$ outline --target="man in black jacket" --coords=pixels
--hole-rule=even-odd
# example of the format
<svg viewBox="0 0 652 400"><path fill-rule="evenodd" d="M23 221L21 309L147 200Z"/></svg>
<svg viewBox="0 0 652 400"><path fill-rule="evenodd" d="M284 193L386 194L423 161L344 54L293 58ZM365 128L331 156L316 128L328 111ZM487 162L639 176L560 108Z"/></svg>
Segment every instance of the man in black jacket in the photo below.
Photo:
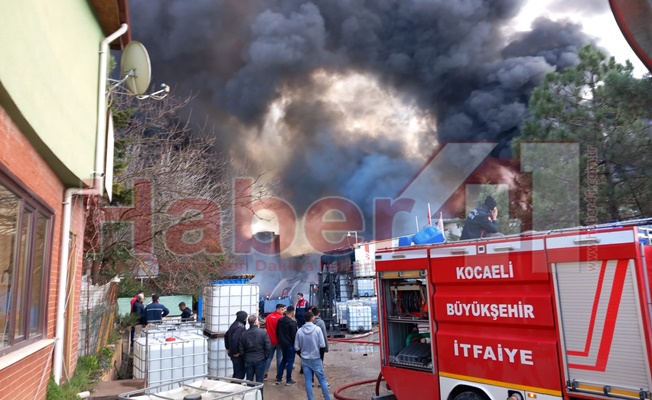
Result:
<svg viewBox="0 0 652 400"><path fill-rule="evenodd" d="M192 314L192 309L186 306L185 302L181 302L180 304L179 302L179 309L181 312L181 322L190 322L194 321L193 312Z"/></svg>
<svg viewBox="0 0 652 400"><path fill-rule="evenodd" d="M473 209L467 216L460 240L480 238L486 237L491 234L498 232L498 225L496 220L498 212L496 206L496 202L492 196L487 196L482 206Z"/></svg>
<svg viewBox="0 0 652 400"><path fill-rule="evenodd" d="M242 333L246 330L245 325L247 318L247 313L244 311L238 311L236 314L236 320L231 325L227 331L224 338L225 342L225 347L233 365L233 378L240 379L245 379L245 366L244 357L239 352L239 344Z"/></svg>
<svg viewBox="0 0 652 400"><path fill-rule="evenodd" d="M239 354L244 356L246 375L246 379L250 381L263 382L264 378L266 362L268 356L271 351L271 342L267 333L264 329L259 329L258 317L255 315L248 316L249 329L242 333L240 338L239 349Z"/></svg>
<svg viewBox="0 0 652 400"><path fill-rule="evenodd" d="M131 337L131 341L132 345L136 339L140 338L142 329L147 323L145 312L145 308L143 304L144 300L144 294L140 292L137 296L137 300L132 305L131 313L138 316L138 320L134 323L136 324L132 327Z"/></svg>
<svg viewBox="0 0 652 400"><path fill-rule="evenodd" d="M282 358L280 366L277 371L276 381L276 385L282 384L283 371L286 370L286 386L294 385L296 382L292 380L292 373L295 356L294 343L297 331L297 324L294 318L295 310L294 306L289 306L287 307L285 315L278 321L276 332L278 343L282 350Z"/></svg>

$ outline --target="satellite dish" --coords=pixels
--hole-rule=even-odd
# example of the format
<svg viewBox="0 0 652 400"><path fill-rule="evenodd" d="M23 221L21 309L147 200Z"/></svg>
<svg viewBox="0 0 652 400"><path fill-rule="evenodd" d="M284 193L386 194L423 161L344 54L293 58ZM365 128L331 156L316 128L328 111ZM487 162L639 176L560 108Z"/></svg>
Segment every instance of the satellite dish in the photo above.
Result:
<svg viewBox="0 0 652 400"><path fill-rule="evenodd" d="M151 66L148 54L143 44L137 41L130 41L124 48L121 60L121 76L126 79L125 82L126 88L132 93L136 95L143 95L147 90L150 84L151 78Z"/></svg>
<svg viewBox="0 0 652 400"><path fill-rule="evenodd" d="M636 54L647 68L652 72L652 6L649 1L611 0L609 2L615 18L625 38Z"/></svg>

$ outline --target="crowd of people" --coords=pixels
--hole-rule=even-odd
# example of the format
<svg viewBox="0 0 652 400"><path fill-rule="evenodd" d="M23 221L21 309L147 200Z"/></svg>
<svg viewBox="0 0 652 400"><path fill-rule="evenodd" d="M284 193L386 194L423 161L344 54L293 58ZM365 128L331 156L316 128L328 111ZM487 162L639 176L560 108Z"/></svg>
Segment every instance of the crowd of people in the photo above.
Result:
<svg viewBox="0 0 652 400"><path fill-rule="evenodd" d="M145 306L145 296L143 290L138 290L137 294L130 300L131 308L131 314L136 316L135 324L132 328L131 333L131 344L141 336L142 329L149 324L161 323L164 317L168 316L170 312L166 306L159 302L159 295L153 294L151 298L151 302ZM181 314L181 321L184 322L194 321L194 316L191 308L186 306L185 302L178 303Z"/></svg>
<svg viewBox="0 0 652 400"><path fill-rule="evenodd" d="M324 354L329 351L325 323L319 316L320 312L317 307L311 307L299 292L297 306L277 304L275 311L266 316L264 329L260 328L260 320L257 315L249 315L244 311L237 311L235 320L231 325L225 335L225 347L233 365L233 379L244 379L261 383L267 380L272 361L276 358L276 371L275 384L290 386L297 384L292 375L297 355L300 359L300 372L305 378L305 388L308 400L313 400L313 379L316 379L325 399L330 400L329 385L325 376L323 364ZM249 326L247 330L245 320Z"/></svg>
<svg viewBox="0 0 652 400"><path fill-rule="evenodd" d="M330 400L328 389L330 385L326 379L323 366L324 354L329 351L325 323L320 317L320 310L315 306L310 306L302 293L298 293L296 306L280 304L276 304L276 310L268 315L264 320L264 329L260 328L261 321L257 315L249 315L244 311L238 311L235 316L235 321L231 324L224 337L225 347L233 365L233 378L263 383L267 378L272 361L276 358L276 371L275 384L290 386L298 384L293 378L293 374L296 357L300 357L300 368L299 373L304 375L306 393L309 400L313 399L313 379L316 379L325 399ZM132 330L131 337L132 342L139 337L143 328L148 324L160 323L170 312L166 306L159 302L159 295L153 294L151 303L144 305L145 295L140 289L131 301L131 313L137 316L137 321ZM183 301L178 305L181 312L181 321L193 321L194 317L191 309Z"/></svg>

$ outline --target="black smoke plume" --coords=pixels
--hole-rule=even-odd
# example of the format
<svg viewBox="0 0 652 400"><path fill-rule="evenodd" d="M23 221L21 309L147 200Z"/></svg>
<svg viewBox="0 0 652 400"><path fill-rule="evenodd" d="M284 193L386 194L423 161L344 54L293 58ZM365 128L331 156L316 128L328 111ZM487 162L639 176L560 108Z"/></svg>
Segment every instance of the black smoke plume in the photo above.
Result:
<svg viewBox="0 0 652 400"><path fill-rule="evenodd" d="M488 140L500 142L495 156L509 156L509 141L519 133L519 124L528 114L528 101L532 88L541 83L546 73L574 64L578 48L591 41L575 23L538 19L529 32L509 33L510 23L525 4L525 0L398 0L374 1L350 0L130 0L133 36L147 45L152 60L154 81L170 83L177 95L194 94L193 120L211 128L218 137L220 150L237 160L245 158L274 170L285 190L282 194L300 211L320 196L341 195L353 200L365 209L374 196L394 197L437 144L445 141ZM382 100L361 90L344 108L322 97L332 83L353 73L372 78L380 91L410 104L429 123L407 139L400 120L385 122L371 128L344 125L345 114L363 120ZM269 115L273 103L283 101L284 112L276 120L283 128L270 134ZM285 150L269 150L272 142Z"/></svg>

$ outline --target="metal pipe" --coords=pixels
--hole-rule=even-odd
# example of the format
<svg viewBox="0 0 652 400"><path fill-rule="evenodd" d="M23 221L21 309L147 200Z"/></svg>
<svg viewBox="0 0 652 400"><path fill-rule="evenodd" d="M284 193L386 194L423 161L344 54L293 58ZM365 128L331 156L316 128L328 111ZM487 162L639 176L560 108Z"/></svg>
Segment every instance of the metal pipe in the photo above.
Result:
<svg viewBox="0 0 652 400"><path fill-rule="evenodd" d="M59 284L57 302L54 357L53 362L53 372L55 383L60 384L63 367L64 327L64 321L66 302L66 293L68 269L69 248L68 237L71 224L72 202L73 196L83 196L102 195L102 177L104 173L103 153L106 130L106 85L109 44L128 31L128 24L122 24L118 30L104 39L100 45L99 77L96 139L95 164L93 187L89 189L69 188L64 192L61 241L61 248L59 264Z"/></svg>
<svg viewBox="0 0 652 400"><path fill-rule="evenodd" d="M128 28L128 24L122 23L120 28L101 42L100 49L100 58L98 86L97 130L97 137L95 157L95 177L101 177L104 173L104 146L99 145L104 143L106 131L107 115L106 103L107 101L106 93L107 79L107 69L109 50L109 44L127 32Z"/></svg>

